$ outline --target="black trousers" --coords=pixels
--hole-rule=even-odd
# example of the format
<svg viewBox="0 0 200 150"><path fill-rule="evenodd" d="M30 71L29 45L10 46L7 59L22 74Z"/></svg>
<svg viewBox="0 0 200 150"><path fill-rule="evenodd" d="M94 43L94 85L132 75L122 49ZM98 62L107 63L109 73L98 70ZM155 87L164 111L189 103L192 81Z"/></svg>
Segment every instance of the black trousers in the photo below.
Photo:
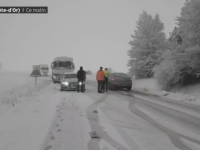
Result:
<svg viewBox="0 0 200 150"><path fill-rule="evenodd" d="M98 81L98 89L97 87L98 92L101 92L99 93L104 92L104 81Z"/></svg>
<svg viewBox="0 0 200 150"><path fill-rule="evenodd" d="M108 91L108 77L105 77L104 86L105 84L105 90Z"/></svg>

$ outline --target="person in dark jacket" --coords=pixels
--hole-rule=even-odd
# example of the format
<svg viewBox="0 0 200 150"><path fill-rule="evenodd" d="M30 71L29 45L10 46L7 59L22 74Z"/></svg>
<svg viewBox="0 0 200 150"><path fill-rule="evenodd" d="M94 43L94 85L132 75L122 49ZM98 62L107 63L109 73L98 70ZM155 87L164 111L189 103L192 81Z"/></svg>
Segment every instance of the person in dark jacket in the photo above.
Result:
<svg viewBox="0 0 200 150"><path fill-rule="evenodd" d="M84 71L82 66L81 66L79 71L77 73L78 84L77 87L77 92L79 92L79 87L81 83L81 92L84 92L85 76L85 71Z"/></svg>

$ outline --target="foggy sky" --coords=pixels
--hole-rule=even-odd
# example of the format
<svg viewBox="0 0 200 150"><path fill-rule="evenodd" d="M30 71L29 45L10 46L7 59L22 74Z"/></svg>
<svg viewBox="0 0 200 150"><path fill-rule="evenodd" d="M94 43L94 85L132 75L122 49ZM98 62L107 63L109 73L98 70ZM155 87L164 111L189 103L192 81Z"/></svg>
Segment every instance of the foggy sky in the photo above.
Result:
<svg viewBox="0 0 200 150"><path fill-rule="evenodd" d="M0 14L0 60L3 64L3 70L32 70L32 65L45 64L50 64L56 56L66 56L73 57L76 68L76 71L81 65L85 70L89 69L96 73L100 66L113 68L115 71L128 72L127 62L129 58L126 52L131 48L128 43L131 39L130 35L134 33L135 28L139 15L144 10L154 16L157 12L159 14L161 19L165 26L165 31L168 37L168 33L172 31L175 25L175 18L180 15L181 8L186 0L1 0L1 6L48 6L48 14Z"/></svg>

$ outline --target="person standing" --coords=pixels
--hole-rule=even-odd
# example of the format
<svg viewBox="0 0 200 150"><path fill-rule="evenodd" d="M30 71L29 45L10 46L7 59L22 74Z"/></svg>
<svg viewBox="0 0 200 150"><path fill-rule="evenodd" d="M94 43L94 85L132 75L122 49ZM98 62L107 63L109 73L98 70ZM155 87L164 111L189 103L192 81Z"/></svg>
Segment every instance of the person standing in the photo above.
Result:
<svg viewBox="0 0 200 150"><path fill-rule="evenodd" d="M81 66L79 71L77 73L78 85L77 83L77 92L79 92L79 87L80 85L79 84L81 84L81 92L84 92L84 86L85 82L84 84L85 78L85 71L84 71L82 66Z"/></svg>
<svg viewBox="0 0 200 150"><path fill-rule="evenodd" d="M108 78L110 74L110 73L107 68L105 68L104 72L105 82L104 80L105 88L106 92L108 92Z"/></svg>
<svg viewBox="0 0 200 150"><path fill-rule="evenodd" d="M100 67L100 69L98 72L97 70L96 79L98 83L98 88L97 86L98 93L104 93L104 81L105 79L104 74L103 67Z"/></svg>

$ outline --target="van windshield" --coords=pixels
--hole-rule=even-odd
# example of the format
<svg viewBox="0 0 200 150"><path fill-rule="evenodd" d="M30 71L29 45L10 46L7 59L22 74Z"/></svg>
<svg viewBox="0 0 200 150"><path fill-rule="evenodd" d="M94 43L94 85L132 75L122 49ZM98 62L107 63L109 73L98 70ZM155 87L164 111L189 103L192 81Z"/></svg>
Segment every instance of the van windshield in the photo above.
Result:
<svg viewBox="0 0 200 150"><path fill-rule="evenodd" d="M48 68L41 68L41 70L48 70Z"/></svg>
<svg viewBox="0 0 200 150"><path fill-rule="evenodd" d="M70 69L72 69L73 65L73 63L69 61L64 61L66 62L60 61L55 61L57 62L53 62L53 67L56 68L62 67Z"/></svg>

